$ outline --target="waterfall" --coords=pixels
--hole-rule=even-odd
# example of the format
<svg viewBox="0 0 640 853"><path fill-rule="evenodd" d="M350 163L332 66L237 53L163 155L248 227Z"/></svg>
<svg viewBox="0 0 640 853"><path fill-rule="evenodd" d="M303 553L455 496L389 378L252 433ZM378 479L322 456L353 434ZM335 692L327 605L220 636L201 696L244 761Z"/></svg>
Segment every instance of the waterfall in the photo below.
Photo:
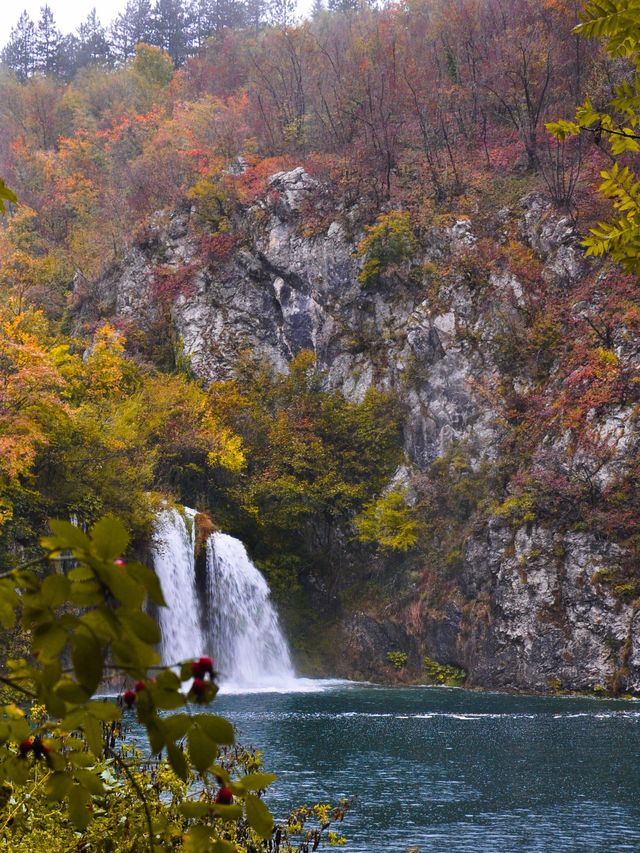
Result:
<svg viewBox="0 0 640 853"><path fill-rule="evenodd" d="M278 617L269 597L269 589L265 579L249 558L242 542L226 534L216 533L209 538L207 545L207 601L210 611L211 645L216 666L220 671L223 685L230 689L263 688L287 689L291 687L295 678L288 647L280 627Z"/></svg>
<svg viewBox="0 0 640 853"><path fill-rule="evenodd" d="M184 514L174 508L161 510L156 517L151 547L154 568L159 578L168 607L160 608L158 615L162 638L161 651L163 663L170 664L202 655L206 650L205 635L201 627L200 610L196 586L195 569L195 510L184 508Z"/></svg>
<svg viewBox="0 0 640 853"><path fill-rule="evenodd" d="M207 541L206 563L207 569L206 590L197 590L195 556L195 511L185 507L182 513L174 508L162 509L156 517L151 545L153 564L161 584L167 607L159 608L158 618L162 636L161 651L163 663L170 664L207 654L212 656L223 687L232 690L272 689L283 690L292 689L296 682L287 644L280 628L276 612L269 599L269 588L263 576L250 560L242 542L228 535L216 532Z"/></svg>

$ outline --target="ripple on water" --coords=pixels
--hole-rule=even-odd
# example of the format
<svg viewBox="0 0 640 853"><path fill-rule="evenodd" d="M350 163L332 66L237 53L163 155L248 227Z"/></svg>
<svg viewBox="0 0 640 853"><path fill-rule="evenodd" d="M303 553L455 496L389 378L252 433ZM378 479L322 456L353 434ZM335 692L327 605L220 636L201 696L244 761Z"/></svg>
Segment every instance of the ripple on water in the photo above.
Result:
<svg viewBox="0 0 640 853"><path fill-rule="evenodd" d="M415 846L423 853L521 853L592 853L640 850L640 733L638 704L592 699L529 697L431 689L388 689L341 685L318 692L222 696L214 708L237 724L240 741L261 748L266 767L280 775L267 800L275 813L283 817L291 806L317 801L330 802L356 792L359 799L341 827L348 840L346 853L401 853Z"/></svg>

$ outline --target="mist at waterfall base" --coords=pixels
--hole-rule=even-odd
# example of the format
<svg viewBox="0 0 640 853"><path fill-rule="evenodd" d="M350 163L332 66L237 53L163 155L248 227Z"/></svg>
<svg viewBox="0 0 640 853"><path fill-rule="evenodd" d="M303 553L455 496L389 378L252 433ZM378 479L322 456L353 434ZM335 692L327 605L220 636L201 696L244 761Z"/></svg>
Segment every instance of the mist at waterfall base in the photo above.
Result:
<svg viewBox="0 0 640 853"><path fill-rule="evenodd" d="M206 542L206 578L199 585L196 569L195 511L185 507L183 513L175 508L167 508L158 513L151 545L153 564L162 586L168 607L159 609L158 618L162 636L161 651L163 662L170 665L206 654L212 657L222 693L245 692L296 692L317 691L340 682L296 678L287 643L270 597L266 580L249 558L242 542L224 533L213 533Z"/></svg>

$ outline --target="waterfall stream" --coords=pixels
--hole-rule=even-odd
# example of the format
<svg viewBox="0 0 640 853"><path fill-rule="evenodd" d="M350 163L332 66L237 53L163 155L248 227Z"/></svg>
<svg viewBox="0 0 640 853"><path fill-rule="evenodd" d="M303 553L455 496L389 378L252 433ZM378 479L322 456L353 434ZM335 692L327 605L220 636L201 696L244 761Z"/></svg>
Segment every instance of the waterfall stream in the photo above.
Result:
<svg viewBox="0 0 640 853"><path fill-rule="evenodd" d="M283 688L295 679L288 647L280 627L278 617L269 597L269 589L265 579L249 558L242 542L224 533L215 533L209 539L207 545L207 598L211 616L211 638L214 657L225 681L231 687Z"/></svg>
<svg viewBox="0 0 640 853"><path fill-rule="evenodd" d="M169 664L206 654L212 655L222 687L228 690L289 690L296 681L287 644L280 627L277 614L269 598L269 589L265 579L249 558L242 542L226 534L215 533L208 539L206 553L206 589L197 589L195 562L195 511L184 507L184 513L168 507L157 514L151 546L153 564L162 586L168 607L159 609L159 622L162 635L161 651L163 662Z"/></svg>
<svg viewBox="0 0 640 853"><path fill-rule="evenodd" d="M174 508L161 510L157 515L151 545L153 564L161 584L168 607L159 608L158 618L162 636L161 651L163 662L170 664L205 654L205 639L200 622L200 613L195 574L195 511L184 507L184 515Z"/></svg>

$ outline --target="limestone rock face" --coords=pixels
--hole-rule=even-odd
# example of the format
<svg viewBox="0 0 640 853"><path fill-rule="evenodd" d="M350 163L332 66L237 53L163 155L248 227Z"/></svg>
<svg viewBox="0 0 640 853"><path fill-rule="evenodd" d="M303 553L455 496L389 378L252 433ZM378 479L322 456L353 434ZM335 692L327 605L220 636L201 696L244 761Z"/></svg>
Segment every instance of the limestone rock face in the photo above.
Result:
<svg viewBox="0 0 640 853"><path fill-rule="evenodd" d="M156 270L191 269L190 283L172 302L172 322L196 373L207 381L226 378L238 355L248 350L269 360L278 371L287 372L289 360L302 350L312 349L330 387L339 389L351 400L361 400L370 386L397 388L405 408L404 439L411 471L424 470L456 440L464 441L473 462L493 456L499 434L495 413L477 386L494 384L500 369L489 346L507 322L520 323L525 285L511 271L485 273L481 299L477 283L469 282L462 271L464 255L477 244L473 220L460 219L449 227L433 227L421 247L422 281L394 274L381 286L363 286L359 281L358 234L349 211L337 211L334 220L309 236L302 226L303 215L324 191L301 167L271 176L265 197L244 212L246 237L228 257L197 264L199 246L189 209L155 217L145 241L102 281L97 296L104 309L143 325L154 321L153 278ZM394 677L385 655L390 651L405 651L416 674L422 654L467 669L470 684L542 690L556 687L587 690L616 680L626 689L640 690L640 641L636 636L636 610L612 598L593 578L611 548L585 533L565 535L539 527L514 533L495 519L467 544L457 588L436 607L419 608L417 590L405 589L394 613L338 613L345 651L335 663L341 674L385 679ZM521 235L543 263L543 276L559 289L583 275L586 267L571 222L553 210L540 194L532 193L522 199L520 212L499 211L498 221L519 215ZM436 262L461 270L442 301L429 298ZM610 429L624 432L629 413L622 410Z"/></svg>

